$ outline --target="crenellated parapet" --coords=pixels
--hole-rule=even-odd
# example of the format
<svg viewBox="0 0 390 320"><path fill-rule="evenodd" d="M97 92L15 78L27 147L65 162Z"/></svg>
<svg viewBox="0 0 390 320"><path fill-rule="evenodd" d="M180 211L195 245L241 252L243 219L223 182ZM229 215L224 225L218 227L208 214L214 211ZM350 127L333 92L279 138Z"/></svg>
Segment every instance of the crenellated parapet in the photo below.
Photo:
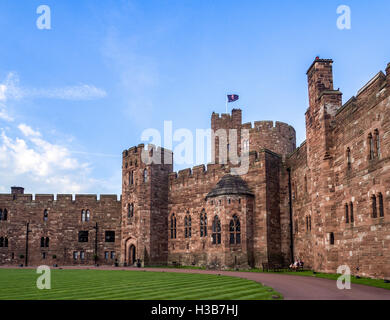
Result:
<svg viewBox="0 0 390 320"><path fill-rule="evenodd" d="M11 202L16 204L19 203L29 203L33 204L48 203L71 203L75 204L80 203L84 203L94 205L101 203L108 203L108 202L120 204L121 200L119 199L117 195L100 195L100 197L96 194L93 195L79 194L74 195L70 194L36 194L35 196L32 194L0 194L0 202Z"/></svg>
<svg viewBox="0 0 390 320"><path fill-rule="evenodd" d="M132 148L122 151L122 157L123 169L132 166L138 167L136 166L140 165L141 166L153 164L173 164L173 153L171 150L151 144L147 144L146 148L144 144L139 144L138 146L130 147ZM143 158L144 151L147 151L147 156L153 159L152 163L146 163Z"/></svg>
<svg viewBox="0 0 390 320"><path fill-rule="evenodd" d="M253 125L250 123L246 123L242 125L242 130L244 129L249 130L250 151L254 151L258 152L260 149L264 148L283 156L287 155L291 153L295 150L296 146L296 132L294 128L290 125L286 123L275 121L277 122L269 121L255 121Z"/></svg>

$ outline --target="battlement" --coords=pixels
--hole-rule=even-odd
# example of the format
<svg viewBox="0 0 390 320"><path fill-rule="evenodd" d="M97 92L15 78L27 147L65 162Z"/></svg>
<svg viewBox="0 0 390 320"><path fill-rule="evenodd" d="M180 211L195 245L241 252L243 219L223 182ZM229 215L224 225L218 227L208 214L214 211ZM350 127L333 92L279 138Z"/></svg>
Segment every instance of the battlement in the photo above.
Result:
<svg viewBox="0 0 390 320"><path fill-rule="evenodd" d="M286 123L277 121L276 122L268 120L265 121L255 121L252 125L252 122L249 122L242 125L241 129L248 129L254 131L259 131L266 130L264 131L271 130L275 130L282 133L295 133L295 128L290 125Z"/></svg>
<svg viewBox="0 0 390 320"><path fill-rule="evenodd" d="M43 203L41 202L56 202L79 203L91 203L96 204L102 202L107 202L120 203L122 200L118 200L118 195L100 195L100 199L98 201L98 195L80 194L73 195L69 194L59 194L55 196L54 194L36 194L35 197L31 194L0 194L0 201L9 202L9 201L18 202Z"/></svg>
<svg viewBox="0 0 390 320"><path fill-rule="evenodd" d="M134 146L127 150L124 150L122 154L123 158L123 163L131 166L133 163L136 167L142 160L142 155L144 150L148 150L150 158L154 156L152 155L160 154L161 156L160 164L164 164L167 162L167 164L173 164L173 153L171 150L158 146L152 144L148 144L146 149L144 144L139 144L138 146ZM165 158L170 159L167 161L164 161Z"/></svg>
<svg viewBox="0 0 390 320"><path fill-rule="evenodd" d="M355 108L363 105L369 107L378 102L383 98L382 92L384 95L387 89L387 95L389 95L388 85L388 81L390 70L390 62L387 67L386 71L387 77L381 70L361 88L360 88L355 96L353 96L337 111L336 116L351 108Z"/></svg>

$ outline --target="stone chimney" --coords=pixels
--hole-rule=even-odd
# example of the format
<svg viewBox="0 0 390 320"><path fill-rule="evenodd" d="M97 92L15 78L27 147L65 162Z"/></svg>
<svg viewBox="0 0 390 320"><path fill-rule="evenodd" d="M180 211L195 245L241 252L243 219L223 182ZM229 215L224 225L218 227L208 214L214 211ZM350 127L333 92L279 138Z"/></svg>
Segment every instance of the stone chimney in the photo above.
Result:
<svg viewBox="0 0 390 320"><path fill-rule="evenodd" d="M18 187L14 186L12 187L11 188L11 194L24 194L24 188L22 187Z"/></svg>

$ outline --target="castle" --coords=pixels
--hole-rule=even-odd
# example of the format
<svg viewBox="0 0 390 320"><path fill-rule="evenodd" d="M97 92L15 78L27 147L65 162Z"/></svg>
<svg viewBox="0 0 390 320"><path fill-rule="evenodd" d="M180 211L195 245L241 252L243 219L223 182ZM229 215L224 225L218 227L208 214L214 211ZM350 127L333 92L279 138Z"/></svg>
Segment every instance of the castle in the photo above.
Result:
<svg viewBox="0 0 390 320"><path fill-rule="evenodd" d="M339 265L349 265L353 274L364 276L390 278L390 63L385 73L380 72L343 105L341 92L333 87L332 60L316 58L307 72L309 97L309 106L306 113L306 141L297 149L295 129L284 123L268 121L242 124L242 111L236 109L230 114L211 114L211 130L236 129L238 133L247 128L250 139L238 142L238 151L249 151L249 168L247 173L240 176L230 174L231 165L220 163L198 166L175 173L171 161L163 161L173 156L168 149L147 148L147 152L161 154L162 162L147 164L140 158L146 147L142 144L124 151L122 162L122 195L119 202L116 196L102 195L98 200L96 195L40 195L24 195L23 188L13 187L11 194L0 194L0 265L35 265L48 264L71 265L112 264L123 265L172 265L205 266L212 268L260 268L264 265L288 265L295 258L301 258L307 267L317 271L335 273ZM214 142L215 151L221 142L217 136Z"/></svg>

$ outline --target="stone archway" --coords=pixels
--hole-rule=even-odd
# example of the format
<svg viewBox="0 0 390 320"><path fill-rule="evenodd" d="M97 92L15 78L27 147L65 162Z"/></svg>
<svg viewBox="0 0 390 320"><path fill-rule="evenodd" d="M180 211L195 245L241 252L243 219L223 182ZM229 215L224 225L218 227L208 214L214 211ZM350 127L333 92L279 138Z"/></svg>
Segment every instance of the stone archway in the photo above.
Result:
<svg viewBox="0 0 390 320"><path fill-rule="evenodd" d="M139 257L137 255L137 241L136 239L131 237L131 238L126 239L124 249L125 249L123 253L124 253L124 258L123 262L128 266L134 266L135 263Z"/></svg>
<svg viewBox="0 0 390 320"><path fill-rule="evenodd" d="M129 266L133 266L135 264L136 260L136 248L134 244L131 244L128 249L128 255L127 253L128 260L128 264Z"/></svg>

